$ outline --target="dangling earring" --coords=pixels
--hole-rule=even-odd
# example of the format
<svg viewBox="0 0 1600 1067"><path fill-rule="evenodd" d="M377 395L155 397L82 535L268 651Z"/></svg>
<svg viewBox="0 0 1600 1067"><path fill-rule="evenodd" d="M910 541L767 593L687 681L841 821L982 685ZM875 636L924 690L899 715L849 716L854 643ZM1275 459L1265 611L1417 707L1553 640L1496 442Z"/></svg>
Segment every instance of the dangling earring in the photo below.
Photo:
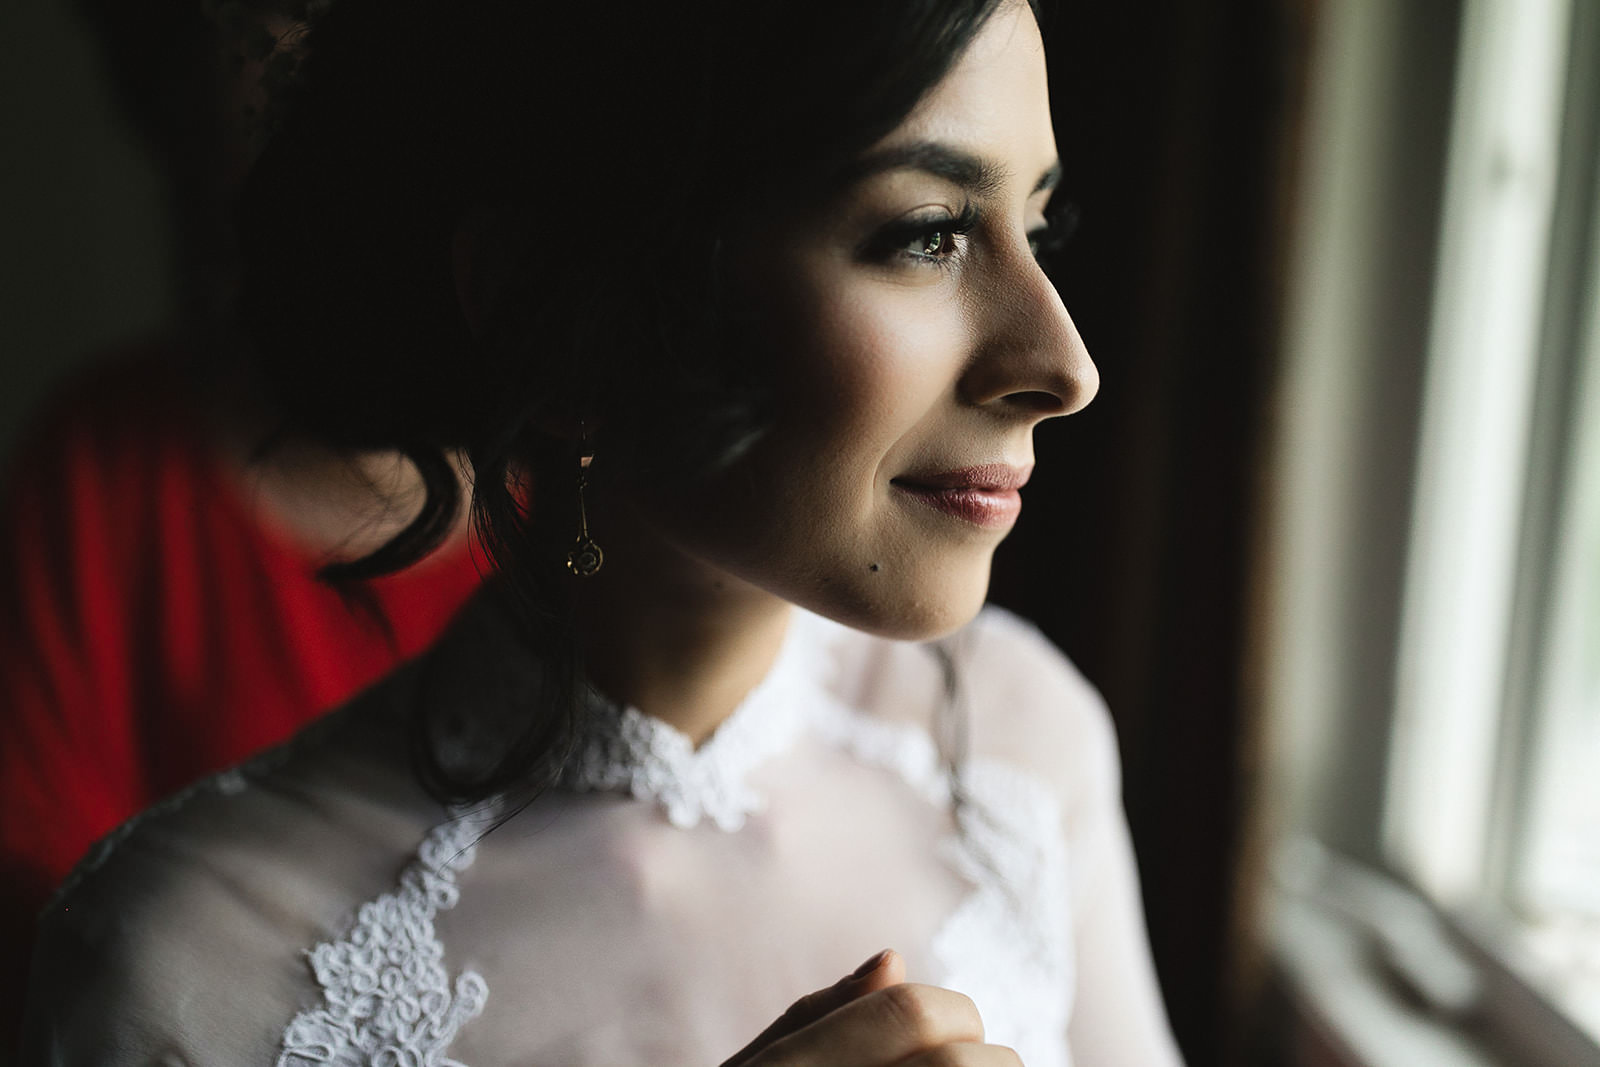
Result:
<svg viewBox="0 0 1600 1067"><path fill-rule="evenodd" d="M580 528L572 550L567 554L566 563L570 573L582 578L593 577L601 568L604 561L604 551L591 538L588 531L584 493L587 483L587 461L592 461L592 451L588 448L587 435L580 420L580 450L577 482Z"/></svg>

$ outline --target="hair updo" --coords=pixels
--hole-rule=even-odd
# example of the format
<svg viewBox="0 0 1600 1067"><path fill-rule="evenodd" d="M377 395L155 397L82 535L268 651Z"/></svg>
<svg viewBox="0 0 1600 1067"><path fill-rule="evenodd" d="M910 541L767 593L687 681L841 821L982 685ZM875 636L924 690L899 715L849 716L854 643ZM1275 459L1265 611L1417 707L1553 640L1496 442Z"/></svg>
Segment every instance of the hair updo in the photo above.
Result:
<svg viewBox="0 0 1600 1067"><path fill-rule="evenodd" d="M262 382L290 430L346 450L399 449L419 468L427 499L411 526L370 557L327 567L332 579L362 578L396 570L427 554L448 532L462 503L446 450L461 449L470 461L476 530L498 567L520 591L530 639L548 668L541 707L491 763L468 771L441 762L429 711L417 729L418 775L440 799L461 802L546 783L571 731L579 676L563 559L572 529L541 520L540 487L570 494L578 444L555 427L596 426L594 479L658 480L699 477L736 458L761 432L771 407L758 345L739 344L738 309L730 306L723 249L765 204L805 205L837 184L853 159L892 130L949 70L1002 0L653 0L542 4L521 0L335 0L304 37L304 61L240 199L241 318ZM457 296L451 245L464 227L492 248L503 277L471 330Z"/></svg>

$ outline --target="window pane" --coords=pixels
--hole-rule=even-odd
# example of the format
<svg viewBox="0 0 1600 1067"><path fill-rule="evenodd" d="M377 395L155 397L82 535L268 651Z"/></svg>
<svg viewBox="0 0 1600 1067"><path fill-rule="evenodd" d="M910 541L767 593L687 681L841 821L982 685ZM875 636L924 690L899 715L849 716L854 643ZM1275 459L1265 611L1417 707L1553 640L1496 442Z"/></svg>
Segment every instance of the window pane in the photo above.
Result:
<svg viewBox="0 0 1600 1067"><path fill-rule="evenodd" d="M1579 368L1570 445L1553 558L1551 614L1545 635L1534 744L1526 771L1526 805L1512 885L1513 904L1527 921L1527 947L1545 974L1546 985L1590 1032L1600 1038L1600 405L1600 299L1593 284L1583 284L1588 320L1578 339ZM1592 226L1586 272L1592 279L1600 267L1600 187L1595 188L1588 208Z"/></svg>
<svg viewBox="0 0 1600 1067"><path fill-rule="evenodd" d="M1396 694L1395 732L1385 819L1385 850L1392 863L1438 900L1455 903L1479 900L1485 892L1508 647L1515 599L1516 561L1544 324L1542 318L1560 149L1571 4L1566 0L1469 0L1466 9L1433 314Z"/></svg>

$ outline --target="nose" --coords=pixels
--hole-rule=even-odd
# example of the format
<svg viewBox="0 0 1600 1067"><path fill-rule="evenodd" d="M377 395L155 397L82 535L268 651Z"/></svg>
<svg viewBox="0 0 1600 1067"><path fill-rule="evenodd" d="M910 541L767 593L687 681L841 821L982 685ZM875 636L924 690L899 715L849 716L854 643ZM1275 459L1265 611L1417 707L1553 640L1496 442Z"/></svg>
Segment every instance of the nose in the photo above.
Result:
<svg viewBox="0 0 1600 1067"><path fill-rule="evenodd" d="M1099 375L1083 341L1057 290L1030 255L978 297L974 353L958 384L964 399L971 404L999 409L1034 421L1071 414L1085 407L1098 391Z"/></svg>

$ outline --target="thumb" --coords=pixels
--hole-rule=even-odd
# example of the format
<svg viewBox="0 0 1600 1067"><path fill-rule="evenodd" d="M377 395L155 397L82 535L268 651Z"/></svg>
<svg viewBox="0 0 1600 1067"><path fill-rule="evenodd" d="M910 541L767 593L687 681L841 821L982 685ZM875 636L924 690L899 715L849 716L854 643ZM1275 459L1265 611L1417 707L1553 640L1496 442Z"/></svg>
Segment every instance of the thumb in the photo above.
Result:
<svg viewBox="0 0 1600 1067"><path fill-rule="evenodd" d="M773 1043L817 1021L843 1005L869 993L903 982L905 978L905 963L896 951L885 949L865 961L852 973L831 986L806 995L797 1001L750 1043L724 1063L721 1067L740 1067Z"/></svg>
<svg viewBox="0 0 1600 1067"><path fill-rule="evenodd" d="M819 1015L824 1015L843 1004L880 989L903 983L906 978L906 968L904 960L899 953L891 949L885 949L865 962L850 976L841 982L847 983L851 993Z"/></svg>

